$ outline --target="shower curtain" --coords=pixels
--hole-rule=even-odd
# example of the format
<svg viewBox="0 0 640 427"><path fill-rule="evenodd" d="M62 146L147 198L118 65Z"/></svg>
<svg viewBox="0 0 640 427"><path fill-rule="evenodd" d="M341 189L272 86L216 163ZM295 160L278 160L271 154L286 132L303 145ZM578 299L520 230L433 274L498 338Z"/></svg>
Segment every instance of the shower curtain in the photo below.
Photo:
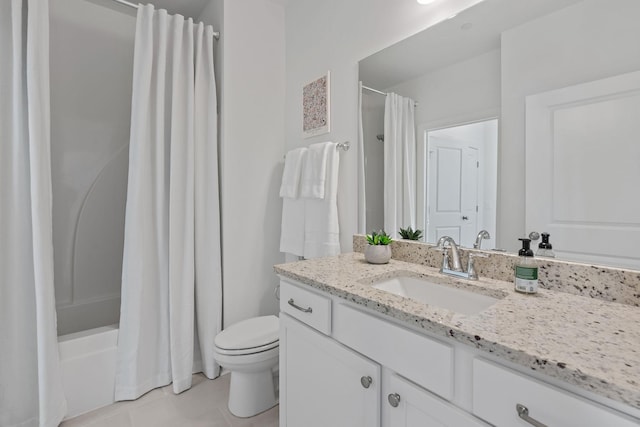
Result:
<svg viewBox="0 0 640 427"><path fill-rule="evenodd" d="M221 328L222 302L217 157L217 119L213 56L213 31L211 27L168 14L163 10L155 11L152 5L139 7L136 26L129 170L123 262L121 315L117 355L115 400L132 400L152 389L172 382L176 394L191 387L191 373L202 371L208 378L215 378L220 372L213 358L214 338Z"/></svg>
<svg viewBox="0 0 640 427"><path fill-rule="evenodd" d="M57 426L67 411L60 377L53 278L53 262L50 145L48 0L2 0L0 4L0 137L0 426Z"/></svg>
<svg viewBox="0 0 640 427"><path fill-rule="evenodd" d="M363 94L363 86L362 81L359 81L358 104L358 130L357 151L358 163L357 167L358 197L358 218L357 229L359 234L366 234L367 230L366 217L366 187L365 164L363 113L363 102L362 98Z"/></svg>
<svg viewBox="0 0 640 427"><path fill-rule="evenodd" d="M392 93L388 93L385 102L384 138L384 227L386 232L397 238L400 227L405 228L410 225L414 230L416 226L416 149L415 126L415 100Z"/></svg>

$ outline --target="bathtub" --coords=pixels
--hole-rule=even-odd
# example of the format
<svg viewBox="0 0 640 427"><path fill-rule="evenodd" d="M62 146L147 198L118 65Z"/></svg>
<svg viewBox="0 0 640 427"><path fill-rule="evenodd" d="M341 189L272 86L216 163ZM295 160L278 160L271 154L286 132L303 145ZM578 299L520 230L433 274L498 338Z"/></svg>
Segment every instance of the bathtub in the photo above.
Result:
<svg viewBox="0 0 640 427"><path fill-rule="evenodd" d="M86 412L114 403L115 372L118 331L118 324L106 326L60 336L58 338L63 388L67 401L68 410L65 419L71 418Z"/></svg>

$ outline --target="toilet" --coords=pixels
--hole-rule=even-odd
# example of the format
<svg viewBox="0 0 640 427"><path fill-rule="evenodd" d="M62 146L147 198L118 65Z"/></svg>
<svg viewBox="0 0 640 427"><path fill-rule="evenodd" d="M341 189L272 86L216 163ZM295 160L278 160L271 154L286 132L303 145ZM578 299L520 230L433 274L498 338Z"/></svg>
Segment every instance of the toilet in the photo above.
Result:
<svg viewBox="0 0 640 427"><path fill-rule="evenodd" d="M247 319L232 325L221 332L215 337L214 357L217 363L231 372L228 408L232 414L238 417L250 417L271 408L277 404L276 392L273 377L273 369L278 365L279 357L279 318L273 315Z"/></svg>

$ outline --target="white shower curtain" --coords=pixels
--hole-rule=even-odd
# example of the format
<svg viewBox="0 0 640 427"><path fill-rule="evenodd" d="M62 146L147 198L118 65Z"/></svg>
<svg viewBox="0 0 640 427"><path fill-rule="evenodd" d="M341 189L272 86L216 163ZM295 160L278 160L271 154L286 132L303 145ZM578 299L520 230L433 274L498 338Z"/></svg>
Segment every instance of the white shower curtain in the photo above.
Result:
<svg viewBox="0 0 640 427"><path fill-rule="evenodd" d="M203 371L208 378L215 378L220 372L213 358L214 339L221 327L221 293L220 238L217 162L217 119L213 56L213 28L165 13L148 5L138 9L135 44L130 155L123 263L121 316L117 353L116 400L135 399L149 390L173 382L173 390L177 394L191 387L191 372Z"/></svg>
<svg viewBox="0 0 640 427"><path fill-rule="evenodd" d="M358 198L358 218L357 229L359 234L366 234L367 227L366 220L366 187L365 164L364 139L363 112L363 102L362 98L363 94L363 86L362 81L359 82L358 103L358 129L357 152L358 162L357 166Z"/></svg>
<svg viewBox="0 0 640 427"><path fill-rule="evenodd" d="M398 229L410 226L415 229L416 225L416 149L415 126L415 101L409 98L398 95L394 93L389 93L386 98L385 105L384 134L384 230L393 237L398 237Z"/></svg>
<svg viewBox="0 0 640 427"><path fill-rule="evenodd" d="M53 278L53 264L50 145L49 63L49 44L48 0L1 0L0 5L0 317L0 426L57 426L67 410L60 377Z"/></svg>

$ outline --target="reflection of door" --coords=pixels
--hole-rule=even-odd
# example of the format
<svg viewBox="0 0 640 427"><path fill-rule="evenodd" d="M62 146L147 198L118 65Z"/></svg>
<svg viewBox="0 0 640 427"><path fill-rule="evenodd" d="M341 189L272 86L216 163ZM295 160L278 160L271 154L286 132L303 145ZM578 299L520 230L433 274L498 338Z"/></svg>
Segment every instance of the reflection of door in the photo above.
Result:
<svg viewBox="0 0 640 427"><path fill-rule="evenodd" d="M640 269L640 252L637 247L640 236L640 200L638 194L640 147L640 71L617 76L526 97L526 231L550 232L555 254L563 259Z"/></svg>
<svg viewBox="0 0 640 427"><path fill-rule="evenodd" d="M434 242L444 235L452 237L455 241L464 246L469 247L473 244L477 227L478 173L478 150L462 142L435 137L430 135L428 143L428 172L427 241Z"/></svg>

